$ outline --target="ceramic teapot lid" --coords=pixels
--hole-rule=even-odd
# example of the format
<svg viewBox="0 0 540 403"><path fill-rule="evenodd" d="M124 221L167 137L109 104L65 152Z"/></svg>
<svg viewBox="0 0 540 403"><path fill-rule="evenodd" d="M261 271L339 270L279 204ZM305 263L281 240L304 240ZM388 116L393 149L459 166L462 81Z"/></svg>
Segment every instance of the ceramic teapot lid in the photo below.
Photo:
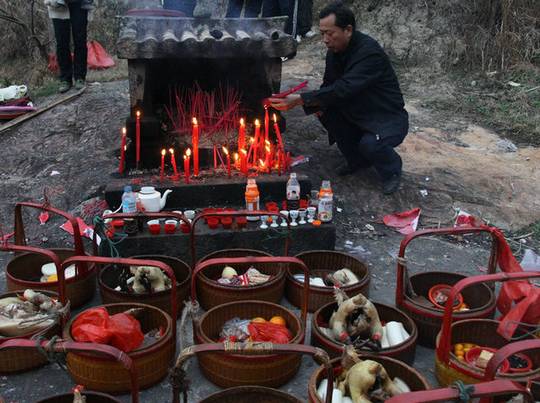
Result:
<svg viewBox="0 0 540 403"><path fill-rule="evenodd" d="M141 187L140 193L145 194L151 194L155 193L155 188L151 186L143 186L145 187Z"/></svg>

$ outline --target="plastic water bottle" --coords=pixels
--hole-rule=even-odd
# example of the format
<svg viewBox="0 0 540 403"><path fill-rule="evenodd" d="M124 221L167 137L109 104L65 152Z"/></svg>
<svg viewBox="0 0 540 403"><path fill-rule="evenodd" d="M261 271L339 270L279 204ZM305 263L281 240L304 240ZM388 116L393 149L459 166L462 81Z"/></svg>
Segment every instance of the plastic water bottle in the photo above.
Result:
<svg viewBox="0 0 540 403"><path fill-rule="evenodd" d="M125 213L136 213L137 211L137 201L135 193L132 191L132 187L128 185L124 187L124 192L122 196L122 212Z"/></svg>
<svg viewBox="0 0 540 403"><path fill-rule="evenodd" d="M322 222L330 222L333 217L333 192L331 186L330 181L326 180L322 182L322 184L319 193L318 218Z"/></svg>
<svg viewBox="0 0 540 403"><path fill-rule="evenodd" d="M287 183L286 192L287 206L288 210L298 210L300 206L300 185L296 175L296 173L291 173L289 179Z"/></svg>

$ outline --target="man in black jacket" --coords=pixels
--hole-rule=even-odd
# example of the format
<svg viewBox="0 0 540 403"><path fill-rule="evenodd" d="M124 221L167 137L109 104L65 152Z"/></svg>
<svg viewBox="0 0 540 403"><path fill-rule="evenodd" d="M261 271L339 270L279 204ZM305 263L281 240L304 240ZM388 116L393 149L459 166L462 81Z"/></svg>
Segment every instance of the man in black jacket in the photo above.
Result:
<svg viewBox="0 0 540 403"><path fill-rule="evenodd" d="M362 168L373 166L379 174L383 182L383 193L390 194L398 190L402 171L402 160L394 148L401 144L408 132L408 114L404 107L403 98L396 75L386 54L379 44L372 38L357 31L353 12L341 3L332 3L320 11L320 29L323 41L327 47L326 66L323 82L319 90L298 94L292 94L284 98L271 98L272 106L279 110L288 110L302 104L306 113L317 113L323 125L328 131L330 144L336 142L347 163L337 171L339 175L351 174Z"/></svg>

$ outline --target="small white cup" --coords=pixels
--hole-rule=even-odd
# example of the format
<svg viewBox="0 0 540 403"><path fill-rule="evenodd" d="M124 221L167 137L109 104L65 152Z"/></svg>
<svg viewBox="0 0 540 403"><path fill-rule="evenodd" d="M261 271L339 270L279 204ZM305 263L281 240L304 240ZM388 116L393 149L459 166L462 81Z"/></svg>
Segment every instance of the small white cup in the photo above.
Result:
<svg viewBox="0 0 540 403"><path fill-rule="evenodd" d="M187 219L191 221L195 218L196 212L193 210L186 210L185 212L184 210L184 215Z"/></svg>

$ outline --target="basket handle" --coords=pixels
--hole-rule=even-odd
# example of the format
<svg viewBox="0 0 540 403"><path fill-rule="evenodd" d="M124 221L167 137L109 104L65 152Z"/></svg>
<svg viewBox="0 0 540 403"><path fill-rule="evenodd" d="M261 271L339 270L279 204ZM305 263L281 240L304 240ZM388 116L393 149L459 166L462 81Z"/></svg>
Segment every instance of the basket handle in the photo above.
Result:
<svg viewBox="0 0 540 403"><path fill-rule="evenodd" d="M74 246L75 256L83 256L85 253L79 226L77 219L72 215L62 210L53 207L47 202L41 204L33 202L18 202L15 206L15 244L17 245L26 246L26 240L23 220L22 215L22 207L28 207L53 213L61 216L68 220L71 224L73 231ZM80 262L80 265L77 265L77 269L81 268L81 272L87 272L87 267L84 262Z"/></svg>
<svg viewBox="0 0 540 403"><path fill-rule="evenodd" d="M522 394L527 402L534 402L531 392L525 387L515 382L508 380L497 380L493 381L469 385L472 389L470 397L483 398L494 397L511 393ZM460 392L458 388L452 387L438 389L412 392L398 395L386 400L387 403L418 403L435 402L460 401ZM480 401L490 402L490 399Z"/></svg>
<svg viewBox="0 0 540 403"><path fill-rule="evenodd" d="M106 219L130 219L137 219L150 218L150 219L167 218L176 219L189 226L190 232L191 234L191 224L189 220L182 214L173 212L164 211L162 212L149 212L127 213L113 213L105 215L101 218ZM94 248L94 254L98 256L97 249L97 244L94 236L93 244Z"/></svg>
<svg viewBox="0 0 540 403"><path fill-rule="evenodd" d="M57 254L50 250L46 249L39 248L31 246L25 246L10 244L4 243L6 244L0 244L0 251L27 252L42 255L49 259L55 264L58 281L58 291L59 299L63 306L65 306L67 302L66 291L65 276L65 272L61 269L62 263L60 259Z"/></svg>
<svg viewBox="0 0 540 403"><path fill-rule="evenodd" d="M192 267L195 267L197 262L195 234L196 223L205 217L211 216L222 217L254 216L270 215L274 216L277 215L286 220L287 224L287 235L285 239L284 250L284 256L288 256L291 238L290 237L291 228L290 227L290 220L288 216L286 216L280 212L273 212L260 210L256 211L240 210L238 211L210 212L202 212L196 215L192 222L190 242L191 242Z"/></svg>
<svg viewBox="0 0 540 403"><path fill-rule="evenodd" d="M172 325L173 339L176 340L176 333L177 303L177 284L174 272L170 266L160 261L153 260L126 258L117 258L93 256L75 256L65 260L62 266L62 270L64 270L71 264L78 262L96 263L96 270L100 270L99 264L123 265L130 266L150 266L157 267L163 271L168 276L171 281L171 309Z"/></svg>
<svg viewBox="0 0 540 403"><path fill-rule="evenodd" d="M0 349L19 348L36 349L38 346L48 352L62 353L71 352L97 353L111 357L123 365L125 369L129 371L131 382L131 389L132 403L139 403L139 387L137 373L137 368L133 365L132 360L126 353L112 346L102 344L92 343L71 342L61 340L57 341L20 339L10 339L0 343Z"/></svg>
<svg viewBox="0 0 540 403"><path fill-rule="evenodd" d="M193 272L191 282L191 295L192 303L195 303L196 299L196 275L206 268L213 265L230 265L248 263L256 264L259 263L285 263L298 266L303 270L304 276L304 289L301 312L301 319L305 330L306 326L307 314L309 298L309 270L306 264L298 258L290 257L284 256L286 257L249 257L227 258L215 258L204 261L197 264ZM286 271L287 267L281 267Z"/></svg>
<svg viewBox="0 0 540 403"><path fill-rule="evenodd" d="M447 364L448 364L450 358L451 336L451 327L453 316L453 302L458 294L464 289L472 285L484 282L501 282L531 278L540 277L540 272L532 272L525 271L519 272L507 273L503 272L492 274L473 276L460 280L451 288L445 307L442 325L440 340L436 348L436 353L439 360Z"/></svg>
<svg viewBox="0 0 540 403"><path fill-rule="evenodd" d="M489 381L495 379L496 372L504 360L508 358L514 354L528 350L540 349L540 339L532 339L528 340L524 340L508 344L503 347L496 352L493 356L488 363L484 373L484 380Z"/></svg>
<svg viewBox="0 0 540 403"><path fill-rule="evenodd" d="M211 352L222 353L231 353L244 355L261 355L287 353L299 353L312 355L317 362L322 362L326 369L328 382L326 397L326 403L331 403L332 399L333 379L334 375L333 370L328 353L322 349L308 345L296 344L274 344L266 342L258 343L239 343L226 342L222 343L218 343L194 345L186 348L179 355L174 366L171 371L170 378L173 389L173 403L180 403L179 395L182 390L183 394L183 402L187 403L187 388L184 387L186 374L183 367L186 362L195 355L199 353Z"/></svg>
<svg viewBox="0 0 540 403"><path fill-rule="evenodd" d="M491 227L484 226L480 227L464 226L460 227L450 227L434 229L425 229L414 232L405 236L401 242L397 262L397 272L396 295L395 297L396 305L405 305L410 309L414 309L412 305L404 298L405 288L405 277L407 273L405 254L406 248L414 239L422 237L437 235L460 235L473 234L485 232L489 233L492 237L492 241L491 252L488 265L488 274L496 273L498 252L499 248L498 244L499 240L494 233Z"/></svg>

